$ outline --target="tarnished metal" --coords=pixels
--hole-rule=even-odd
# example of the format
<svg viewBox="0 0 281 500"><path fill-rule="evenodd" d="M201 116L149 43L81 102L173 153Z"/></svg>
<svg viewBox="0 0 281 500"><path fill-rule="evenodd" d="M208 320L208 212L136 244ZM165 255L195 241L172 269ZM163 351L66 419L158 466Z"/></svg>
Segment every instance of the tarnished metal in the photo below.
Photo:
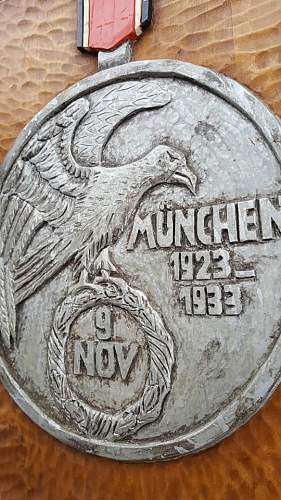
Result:
<svg viewBox="0 0 281 500"><path fill-rule="evenodd" d="M132 58L132 42L126 42L120 46L116 49L111 51L99 51L98 56L98 69L103 70L108 69L112 67L131 62Z"/></svg>
<svg viewBox="0 0 281 500"><path fill-rule="evenodd" d="M0 230L0 297L1 371L2 380L17 403L36 423L58 438L85 451L117 459L138 461L165 460L207 448L230 434L259 409L279 382L280 362L280 285L281 261L280 122L261 102L239 84L206 69L174 61L156 61L128 64L107 70L80 82L51 102L23 131L8 155L1 173Z"/></svg>

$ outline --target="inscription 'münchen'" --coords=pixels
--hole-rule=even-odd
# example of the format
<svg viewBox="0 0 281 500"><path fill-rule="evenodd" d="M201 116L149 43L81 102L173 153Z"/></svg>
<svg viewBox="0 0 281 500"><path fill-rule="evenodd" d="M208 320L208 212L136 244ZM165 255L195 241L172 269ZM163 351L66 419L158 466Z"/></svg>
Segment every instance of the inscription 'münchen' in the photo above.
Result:
<svg viewBox="0 0 281 500"><path fill-rule="evenodd" d="M184 305L184 311L186 315L215 316L239 316L243 311L243 283L253 283L257 275L252 263L237 264L234 251L230 251L230 247L250 243L266 242L281 237L281 196L279 195L246 200L226 202L204 206L173 210L167 207L143 218L136 216L127 246L127 251L133 251L142 240L150 250L174 248L169 258L168 264L172 272L172 279L181 285L178 295L180 303Z"/></svg>
<svg viewBox="0 0 281 500"><path fill-rule="evenodd" d="M153 214L146 215L143 219L138 215L136 216L127 246L128 251L133 251L143 238L149 249L181 247L182 248L220 245L226 242L232 244L265 241L273 239L281 232L281 195L275 197L266 197L255 199L192 208L171 210L160 210Z"/></svg>

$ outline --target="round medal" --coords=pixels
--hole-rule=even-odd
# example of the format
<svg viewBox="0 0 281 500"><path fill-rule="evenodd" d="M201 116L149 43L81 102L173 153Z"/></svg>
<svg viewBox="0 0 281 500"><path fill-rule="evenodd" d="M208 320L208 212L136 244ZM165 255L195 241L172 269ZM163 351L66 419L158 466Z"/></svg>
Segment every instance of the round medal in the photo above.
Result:
<svg viewBox="0 0 281 500"><path fill-rule="evenodd" d="M36 423L61 440L85 451L116 459L137 461L166 460L207 448L230 434L259 409L279 382L280 362L280 279L281 267L280 122L260 101L238 83L204 68L174 61L155 61L129 64L107 70L82 81L55 99L24 129L7 157L1 173L0 226L0 315L2 380L17 403Z"/></svg>

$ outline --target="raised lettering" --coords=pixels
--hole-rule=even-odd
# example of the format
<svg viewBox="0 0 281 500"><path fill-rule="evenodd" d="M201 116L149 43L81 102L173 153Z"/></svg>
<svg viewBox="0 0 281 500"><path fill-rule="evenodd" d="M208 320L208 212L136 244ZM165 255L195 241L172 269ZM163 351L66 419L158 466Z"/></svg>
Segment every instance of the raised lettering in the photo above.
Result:
<svg viewBox="0 0 281 500"><path fill-rule="evenodd" d="M277 210L269 199L265 198L259 199L260 215L261 224L262 238L264 240L269 240L274 238L273 223L277 226L278 229L281 233L281 210ZM279 207L281 203L281 196L278 196Z"/></svg>
<svg viewBox="0 0 281 500"><path fill-rule="evenodd" d="M226 205L222 204L213 206L213 216L214 238L214 243L218 244L223 242L223 232L227 232L230 244L238 241L238 235L236 219L236 208L234 203L226 204ZM222 213L224 211L224 220L221 219Z"/></svg>
<svg viewBox="0 0 281 500"><path fill-rule="evenodd" d="M210 252L206 251L200 251L195 253L195 259L197 263L201 264L197 272L197 274L196 278L199 280L207 280L211 279L211 275L209 271L210 265L211 264L210 257Z"/></svg>
<svg viewBox="0 0 281 500"><path fill-rule="evenodd" d="M97 309L95 316L95 322L97 330L97 338L100 340L108 340L112 337L113 333L112 328L112 317L110 309L106 306L102 306Z"/></svg>
<svg viewBox="0 0 281 500"><path fill-rule="evenodd" d="M82 365L84 365L86 372L88 376L94 376L95 372L94 353L94 342L92 341L85 342L81 341L76 341L74 347L74 374L79 376L82 372ZM85 345L88 347L85 349Z"/></svg>
<svg viewBox="0 0 281 500"><path fill-rule="evenodd" d="M193 280L193 272L194 274L193 265L193 254L189 252L181 252L180 254L180 258L182 273L181 279L184 281L191 280Z"/></svg>
<svg viewBox="0 0 281 500"><path fill-rule="evenodd" d="M205 287L193 287L193 298L194 314L197 315L206 315L206 304Z"/></svg>
<svg viewBox="0 0 281 500"><path fill-rule="evenodd" d="M154 237L154 233L151 219L151 215L147 215L143 220L137 215L135 218L133 227L128 243L127 249L130 250L134 249L139 233L142 237L146 236L149 249L156 249L156 242Z"/></svg>
<svg viewBox="0 0 281 500"><path fill-rule="evenodd" d="M180 252L173 252L173 253L170 258L170 266L173 267L174 275L174 280L179 281L181 277L181 268L180 263L181 265L180 258Z"/></svg>
<svg viewBox="0 0 281 500"><path fill-rule="evenodd" d="M183 235L187 239L189 244L192 246L196 246L195 231L195 217L194 219L195 210L190 208L185 216L182 210L175 210L175 246L177 247L181 246L185 244L185 242L182 243Z"/></svg>
<svg viewBox="0 0 281 500"><path fill-rule="evenodd" d="M258 237L257 236L257 229L256 225L257 221L255 204L255 200L247 200L249 201L238 202L239 228L240 242L249 241L257 241Z"/></svg>
<svg viewBox="0 0 281 500"><path fill-rule="evenodd" d="M116 363L114 351L114 344L110 342L99 342L96 347L96 370L98 375L103 378L112 378L116 371Z"/></svg>
<svg viewBox="0 0 281 500"><path fill-rule="evenodd" d="M188 315L192 315L193 313L192 303L191 296L191 287L181 287L180 290L180 302L181 300L184 304L185 310L185 314Z"/></svg>
<svg viewBox="0 0 281 500"><path fill-rule="evenodd" d="M239 315L242 311L241 291L241 287L238 285L226 285L224 286L224 290L225 298L224 296L225 311L226 315L234 316L235 315Z"/></svg>
<svg viewBox="0 0 281 500"><path fill-rule="evenodd" d="M222 296L221 287L216 285L208 285L207 288L207 298L208 314L211 315L222 315L223 310L222 307Z"/></svg>
<svg viewBox="0 0 281 500"><path fill-rule="evenodd" d="M122 344L116 343L115 346L114 346L117 358L122 379L126 380L138 351L138 346L136 343L128 344Z"/></svg>
<svg viewBox="0 0 281 500"><path fill-rule="evenodd" d="M172 246L174 237L173 232L173 211L158 211L156 217L156 232L157 242L160 248L167 248Z"/></svg>
<svg viewBox="0 0 281 500"><path fill-rule="evenodd" d="M214 271L213 272L213 278L216 279L220 279L227 278L230 276L231 272L230 260L230 256L228 251L223 249L217 249L212 252L212 254L215 267L216 266Z"/></svg>
<svg viewBox="0 0 281 500"><path fill-rule="evenodd" d="M213 241L212 240L212 235L210 226L208 222L208 218L210 218L212 214L212 207L206 206L207 207L202 207L198 210L197 217L197 234L199 241L205 245L211 245Z"/></svg>

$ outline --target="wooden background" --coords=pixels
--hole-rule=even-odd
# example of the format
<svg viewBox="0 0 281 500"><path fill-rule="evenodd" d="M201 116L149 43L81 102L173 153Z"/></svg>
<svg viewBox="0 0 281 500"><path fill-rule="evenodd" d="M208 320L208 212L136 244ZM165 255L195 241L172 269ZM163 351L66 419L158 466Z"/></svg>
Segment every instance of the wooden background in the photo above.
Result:
<svg viewBox="0 0 281 500"><path fill-rule="evenodd" d="M218 446L200 455L165 464L135 465L123 464L83 455L59 443L28 420L10 399L4 389L0 387L0 500L200 500L281 500L281 388L277 391L265 408L244 427ZM169 57L208 66L234 78L246 85L262 98L281 117L281 0L154 0L155 8L154 26L136 46L135 59ZM0 0L0 162L23 125L56 94L78 80L96 70L96 58L79 54L75 47L75 0Z"/></svg>

